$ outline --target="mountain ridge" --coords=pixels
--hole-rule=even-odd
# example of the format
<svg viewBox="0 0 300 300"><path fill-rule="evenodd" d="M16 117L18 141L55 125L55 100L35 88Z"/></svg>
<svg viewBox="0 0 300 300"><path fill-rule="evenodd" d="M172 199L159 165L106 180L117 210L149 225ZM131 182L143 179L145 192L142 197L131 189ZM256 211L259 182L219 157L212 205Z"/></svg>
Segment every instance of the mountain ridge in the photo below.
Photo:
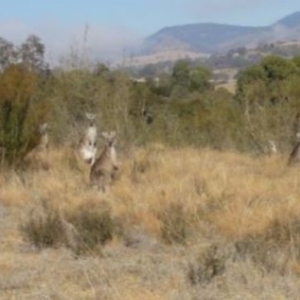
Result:
<svg viewBox="0 0 300 300"><path fill-rule="evenodd" d="M272 24L265 26L256 26L234 25L210 22L206 23L197 23L169 26L164 27L146 38L137 56L153 55L158 53L170 51L201 53L205 55L218 54L224 53L231 49L239 47L253 47L259 44L266 43L272 43L278 41L285 41L295 39L300 39L300 10L282 18Z"/></svg>

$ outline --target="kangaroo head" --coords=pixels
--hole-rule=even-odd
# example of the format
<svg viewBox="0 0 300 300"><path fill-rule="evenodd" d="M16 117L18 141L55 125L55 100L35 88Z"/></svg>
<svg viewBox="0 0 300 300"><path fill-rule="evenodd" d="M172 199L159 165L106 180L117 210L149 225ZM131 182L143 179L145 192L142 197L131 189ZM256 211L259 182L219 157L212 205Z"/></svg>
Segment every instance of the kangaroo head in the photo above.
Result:
<svg viewBox="0 0 300 300"><path fill-rule="evenodd" d="M94 121L96 117L96 114L89 113L85 113L86 118L90 121L90 127L93 127L94 125Z"/></svg>
<svg viewBox="0 0 300 300"><path fill-rule="evenodd" d="M48 123L43 123L39 125L39 131L41 135L45 135L48 131L49 130L49 126Z"/></svg>
<svg viewBox="0 0 300 300"><path fill-rule="evenodd" d="M105 145L109 146L107 147L112 147L116 145L116 133L115 131L105 132L107 131L103 132L102 131L102 136L104 139Z"/></svg>

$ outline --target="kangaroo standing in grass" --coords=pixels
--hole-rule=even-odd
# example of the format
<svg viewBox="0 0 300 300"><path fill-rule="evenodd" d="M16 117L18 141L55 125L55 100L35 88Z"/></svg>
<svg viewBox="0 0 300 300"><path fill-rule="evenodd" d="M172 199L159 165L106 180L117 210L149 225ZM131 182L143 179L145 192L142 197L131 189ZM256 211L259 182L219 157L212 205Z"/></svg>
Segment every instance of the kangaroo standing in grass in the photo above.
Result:
<svg viewBox="0 0 300 300"><path fill-rule="evenodd" d="M92 184L97 186L97 188L105 192L108 185L110 185L114 178L115 174L119 169L117 161L117 156L115 147L116 143L116 131L110 132L102 132L102 136L105 142L105 146L102 152L91 167L90 176L90 180Z"/></svg>
<svg viewBox="0 0 300 300"><path fill-rule="evenodd" d="M92 114L86 113L86 117L90 122L89 127L87 128L83 137L80 141L79 144L79 152L84 161L92 165L95 161L97 149L96 147L97 129L96 124L95 126L94 120L96 115Z"/></svg>
<svg viewBox="0 0 300 300"><path fill-rule="evenodd" d="M291 166L295 164L300 161L300 112L298 112L295 117L293 128L294 133L295 137L295 145L291 153L290 154L288 162L288 166Z"/></svg>
<svg viewBox="0 0 300 300"><path fill-rule="evenodd" d="M47 123L43 123L41 124L40 124L37 131L38 137L38 144L30 151L26 155L24 159L33 166L37 168L42 168L46 170L49 169L49 164L45 158L46 158L49 146L49 138L48 134L49 126Z"/></svg>
<svg viewBox="0 0 300 300"><path fill-rule="evenodd" d="M300 133L297 134L298 141L294 147L289 157L288 164L288 166L294 165L296 163L300 161L300 143L299 139L300 137Z"/></svg>
<svg viewBox="0 0 300 300"><path fill-rule="evenodd" d="M269 154L272 155L276 155L278 153L275 141L271 140L268 140L269 146Z"/></svg>
<svg viewBox="0 0 300 300"><path fill-rule="evenodd" d="M40 151L44 152L48 150L49 146L49 139L48 132L49 128L48 123L44 123L39 126L40 140L40 141L37 147L37 150Z"/></svg>
<svg viewBox="0 0 300 300"><path fill-rule="evenodd" d="M47 123L44 123L40 124L38 129L39 139L37 146L31 150L31 152L32 154L37 153L42 153L47 151L49 147L49 138L48 134L49 126Z"/></svg>

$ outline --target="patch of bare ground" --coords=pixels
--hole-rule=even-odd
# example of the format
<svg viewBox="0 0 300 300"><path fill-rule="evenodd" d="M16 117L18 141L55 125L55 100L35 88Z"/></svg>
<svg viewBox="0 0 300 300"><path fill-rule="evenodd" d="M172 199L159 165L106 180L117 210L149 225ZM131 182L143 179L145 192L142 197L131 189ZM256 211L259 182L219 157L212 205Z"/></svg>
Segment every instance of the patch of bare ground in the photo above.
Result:
<svg viewBox="0 0 300 300"><path fill-rule="evenodd" d="M286 168L286 156L258 157L232 152L221 152L208 149L169 149L161 145L153 145L142 149L135 149L121 157L120 175L106 194L100 193L89 186L88 176L89 170L67 149L53 149L43 158L48 167L28 164L25 170L15 172L2 171L0 181L0 224L1 228L0 245L0 299L220 299L299 299L300 285L300 177L298 167Z"/></svg>
<svg viewBox="0 0 300 300"><path fill-rule="evenodd" d="M224 88L230 92L230 93L234 94L236 91L236 85L237 83L235 79L231 79L224 83L216 84L216 89L220 88Z"/></svg>

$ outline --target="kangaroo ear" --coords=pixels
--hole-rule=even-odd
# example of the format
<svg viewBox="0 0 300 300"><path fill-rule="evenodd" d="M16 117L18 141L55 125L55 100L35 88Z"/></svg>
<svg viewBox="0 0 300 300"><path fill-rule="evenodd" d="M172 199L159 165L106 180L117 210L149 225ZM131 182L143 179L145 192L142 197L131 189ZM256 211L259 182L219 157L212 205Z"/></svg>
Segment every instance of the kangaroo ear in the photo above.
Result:
<svg viewBox="0 0 300 300"><path fill-rule="evenodd" d="M110 137L113 138L116 136L116 131L111 131L110 133Z"/></svg>

